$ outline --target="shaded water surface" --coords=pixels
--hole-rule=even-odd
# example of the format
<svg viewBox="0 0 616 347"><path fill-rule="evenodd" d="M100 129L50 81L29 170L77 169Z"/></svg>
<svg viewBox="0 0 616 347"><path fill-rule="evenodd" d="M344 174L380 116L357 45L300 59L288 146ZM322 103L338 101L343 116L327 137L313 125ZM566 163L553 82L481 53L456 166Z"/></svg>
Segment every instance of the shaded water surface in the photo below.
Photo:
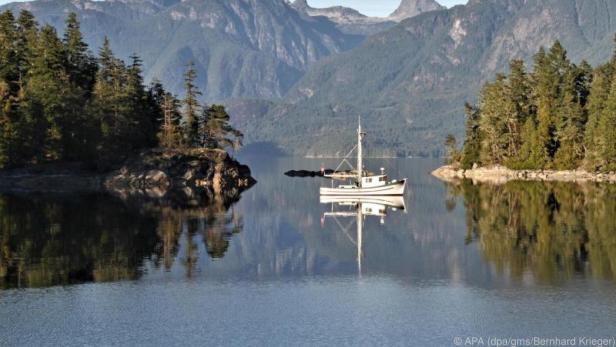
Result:
<svg viewBox="0 0 616 347"><path fill-rule="evenodd" d="M252 168L259 183L234 203L215 201L208 206L185 208L122 201L113 197L97 195L0 195L0 345L130 345L203 344L259 345L268 344L451 345L455 336L586 336L601 337L615 335L616 317L616 186L551 183L511 183L501 186L477 185L467 182L448 186L428 175L439 162L426 160L367 160L370 168L388 167L391 178L409 178L410 191L402 201L338 201L326 203L318 198L318 187L330 183L318 178L290 178L282 175L286 170L332 167L337 163L328 160L243 158Z"/></svg>

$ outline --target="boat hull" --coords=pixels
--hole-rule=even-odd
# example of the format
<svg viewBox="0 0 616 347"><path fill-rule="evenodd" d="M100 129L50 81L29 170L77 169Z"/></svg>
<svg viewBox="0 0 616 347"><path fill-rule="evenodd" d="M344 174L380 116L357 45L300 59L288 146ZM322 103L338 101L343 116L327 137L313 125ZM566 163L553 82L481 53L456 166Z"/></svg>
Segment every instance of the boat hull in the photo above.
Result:
<svg viewBox="0 0 616 347"><path fill-rule="evenodd" d="M358 196L356 197L365 196L397 196L404 195L405 190L406 186L406 179L394 183L390 183L386 185L377 187L363 188L330 188L320 187L320 195L327 196Z"/></svg>
<svg viewBox="0 0 616 347"><path fill-rule="evenodd" d="M320 198L320 204L356 204L379 205L390 207L397 209L404 210L406 209L404 198L404 196L400 195L378 196L359 196L355 197L343 196L326 195L322 195Z"/></svg>

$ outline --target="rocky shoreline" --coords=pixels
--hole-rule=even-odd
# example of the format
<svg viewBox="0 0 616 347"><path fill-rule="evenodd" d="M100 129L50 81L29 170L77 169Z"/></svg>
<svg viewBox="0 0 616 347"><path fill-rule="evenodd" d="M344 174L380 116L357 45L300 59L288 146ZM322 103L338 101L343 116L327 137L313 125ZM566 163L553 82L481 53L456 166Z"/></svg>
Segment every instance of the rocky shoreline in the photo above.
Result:
<svg viewBox="0 0 616 347"><path fill-rule="evenodd" d="M51 169L25 169L0 172L0 191L9 192L72 193L91 192L106 192L124 198L142 198L158 200L168 200L184 204L195 205L215 197L233 198L256 183L248 167L239 163L222 150L191 149L189 150L151 150L127 159L120 168L104 173L90 171L75 167L60 165Z"/></svg>
<svg viewBox="0 0 616 347"><path fill-rule="evenodd" d="M595 173L582 170L564 170L560 171L550 170L514 170L498 165L487 167L475 167L465 170L453 165L445 165L433 171L432 175L444 181L454 181L462 179L469 179L477 182L498 184L510 181L549 181L572 182L597 182L616 183L616 172L606 173Z"/></svg>

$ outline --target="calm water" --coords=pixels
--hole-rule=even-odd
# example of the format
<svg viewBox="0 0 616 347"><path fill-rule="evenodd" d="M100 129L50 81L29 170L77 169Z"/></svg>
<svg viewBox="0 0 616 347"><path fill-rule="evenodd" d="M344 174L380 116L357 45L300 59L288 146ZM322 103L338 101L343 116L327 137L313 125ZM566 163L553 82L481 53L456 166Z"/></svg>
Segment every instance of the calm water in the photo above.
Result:
<svg viewBox="0 0 616 347"><path fill-rule="evenodd" d="M241 201L229 206L219 202L206 207L187 210L125 202L107 196L0 196L0 345L354 345L451 345L455 336L507 337L611 337L616 335L616 186L516 183L498 187L465 185L448 186L429 176L429 171L440 163L426 160L368 160L370 168L388 167L392 177L408 177L411 182L404 209L362 203L363 229L358 235L355 205L321 204L318 195L321 179L292 179L281 174L290 169L318 169L322 161L301 159L270 160L243 158L252 168L259 184L243 194ZM324 214L334 211L349 215L334 218Z"/></svg>

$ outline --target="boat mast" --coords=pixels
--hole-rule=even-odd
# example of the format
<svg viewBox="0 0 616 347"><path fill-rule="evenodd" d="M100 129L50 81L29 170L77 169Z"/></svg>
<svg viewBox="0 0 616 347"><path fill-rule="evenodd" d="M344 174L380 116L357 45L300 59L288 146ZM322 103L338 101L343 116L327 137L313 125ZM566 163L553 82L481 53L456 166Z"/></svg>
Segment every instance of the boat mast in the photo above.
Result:
<svg viewBox="0 0 616 347"><path fill-rule="evenodd" d="M357 226L357 234L356 238L357 248L357 255L358 273L361 278L362 272L362 263L363 249L362 251L363 245L363 206L361 202L357 206L356 222Z"/></svg>
<svg viewBox="0 0 616 347"><path fill-rule="evenodd" d="M362 155L363 157L362 144L362 136L361 121L361 117L359 117L358 137L357 164L358 181L358 185L361 189L362 185L363 167L363 160Z"/></svg>

